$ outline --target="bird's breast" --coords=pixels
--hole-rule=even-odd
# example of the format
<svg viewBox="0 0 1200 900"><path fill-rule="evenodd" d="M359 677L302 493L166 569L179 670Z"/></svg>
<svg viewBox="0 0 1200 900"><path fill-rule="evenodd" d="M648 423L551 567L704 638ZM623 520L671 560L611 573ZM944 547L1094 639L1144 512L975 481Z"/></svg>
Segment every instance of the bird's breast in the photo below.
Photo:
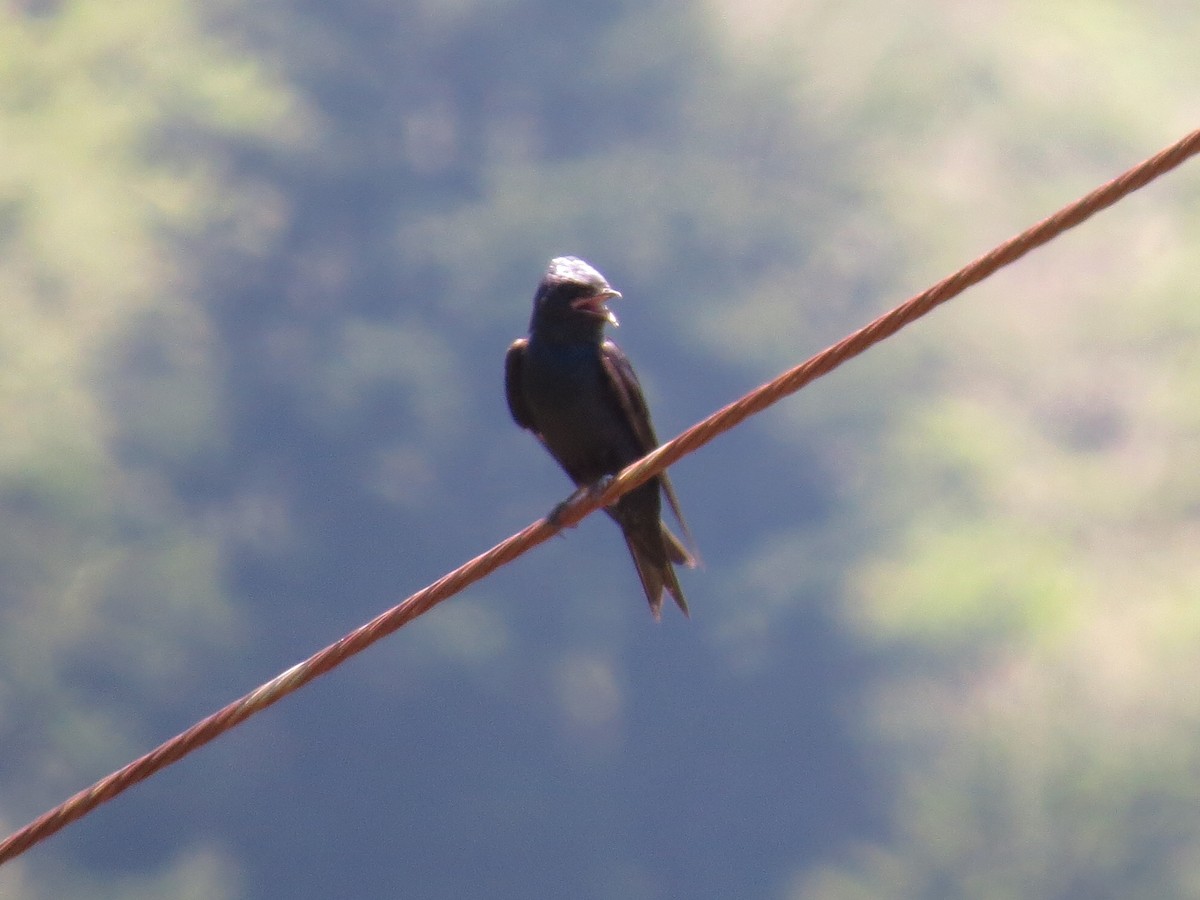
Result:
<svg viewBox="0 0 1200 900"><path fill-rule="evenodd" d="M590 483L617 470L637 455L630 456L627 424L622 421L608 388L598 345L542 344L531 340L524 361L522 376L524 398L546 447L577 483Z"/></svg>
<svg viewBox="0 0 1200 900"><path fill-rule="evenodd" d="M539 407L569 408L586 399L590 393L601 391L603 371L599 356L598 348L585 345L556 345L544 346L532 341L526 353L524 373L525 391L530 400Z"/></svg>

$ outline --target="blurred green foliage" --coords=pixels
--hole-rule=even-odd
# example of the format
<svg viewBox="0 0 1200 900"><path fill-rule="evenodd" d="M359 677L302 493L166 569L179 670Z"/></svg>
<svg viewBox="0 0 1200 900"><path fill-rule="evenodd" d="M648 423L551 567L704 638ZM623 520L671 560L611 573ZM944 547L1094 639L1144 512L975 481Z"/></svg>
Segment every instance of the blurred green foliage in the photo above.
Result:
<svg viewBox="0 0 1200 900"><path fill-rule="evenodd" d="M505 342L523 329L531 284L550 255L576 251L595 261L630 298L622 311L664 437L783 366L793 363L1194 125L1200 9L1178 2L908 3L589 4L576 13L528 0L491 3L128 2L113 6L63 1L0 6L0 821L12 828L208 709L185 701L216 671L244 689L544 510L518 482L532 447L503 417L498 368ZM858 898L1184 897L1200 892L1200 693L1200 472L1199 315L1194 289L1200 184L1192 165L977 289L753 425L738 457L689 484L684 507L699 522L708 595L688 640L711 646L717 681L788 702L817 687L798 682L786 636L810 615L828 621L869 671L835 710L880 786L864 819L824 842L782 832L767 863L750 853L723 885L773 879L757 896L834 900ZM621 592L573 541L571 599L548 627L527 604L534 576L517 574L420 625L388 671L353 683L365 697L414 696L466 678L511 717L532 708L540 745L562 734L571 753L595 766L626 751L639 684ZM268 896L261 885L312 877L304 851L240 852L225 819L129 862L105 867L102 852L50 851L54 866L21 863L0 873L0 897ZM677 881L604 856L570 870L620 896L677 896ZM458 797L465 821L486 806L500 823L513 802L496 774ZM306 739L285 734L279 767L296 793L320 780L287 755ZM731 818L755 819L726 781L715 780ZM671 759L684 774L705 769L700 755ZM597 789L573 813L616 802ZM711 697L680 694L695 712Z"/></svg>
<svg viewBox="0 0 1200 900"><path fill-rule="evenodd" d="M196 297L201 274L189 262L185 237L208 228L227 227L240 216L238 189L210 142L251 136L264 140L285 118L288 96L249 60L210 36L192 4L134 1L117 14L101 4L69 2L27 11L15 6L0 11L0 288L4 310L0 333L0 572L0 740L4 745L4 821L16 827L7 809L79 788L79 772L146 747L142 708L190 689L192 657L230 639L235 613L222 589L222 541L182 503L166 475L170 467L214 452L223 442L220 375L209 325ZM5 896L53 896L57 887L32 884ZM104 891L90 878L67 892L99 897ZM208 864L191 872L207 880Z"/></svg>

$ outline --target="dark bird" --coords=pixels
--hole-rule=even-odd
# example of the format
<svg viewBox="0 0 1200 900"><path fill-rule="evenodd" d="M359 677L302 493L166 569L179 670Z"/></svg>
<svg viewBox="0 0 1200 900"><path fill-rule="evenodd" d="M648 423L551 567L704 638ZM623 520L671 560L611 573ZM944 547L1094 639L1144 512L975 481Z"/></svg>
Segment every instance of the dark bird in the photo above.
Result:
<svg viewBox="0 0 1200 900"><path fill-rule="evenodd" d="M514 341L505 359L506 398L515 423L533 433L579 488L590 488L659 446L643 394L631 364L615 343L604 338L604 323L619 324L605 302L622 297L596 269L580 259L568 256L553 259L536 289L528 337ZM695 558L661 521L661 493L665 495L690 544L691 539L668 476L664 473L627 493L606 510L621 528L655 619L660 619L664 588L687 616L689 609L672 564L695 567Z"/></svg>

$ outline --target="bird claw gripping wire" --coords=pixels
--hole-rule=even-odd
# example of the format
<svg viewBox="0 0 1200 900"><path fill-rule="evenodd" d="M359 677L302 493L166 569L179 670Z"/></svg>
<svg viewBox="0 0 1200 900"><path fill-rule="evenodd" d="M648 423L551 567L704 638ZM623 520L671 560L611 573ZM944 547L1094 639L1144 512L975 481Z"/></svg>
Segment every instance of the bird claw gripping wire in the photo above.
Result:
<svg viewBox="0 0 1200 900"><path fill-rule="evenodd" d="M574 509L582 502L596 497L604 493L611 485L615 479L615 475L606 475L591 484L579 487L567 498L558 504L547 514L546 519L551 525L557 528L571 528L578 524L582 516L573 515Z"/></svg>

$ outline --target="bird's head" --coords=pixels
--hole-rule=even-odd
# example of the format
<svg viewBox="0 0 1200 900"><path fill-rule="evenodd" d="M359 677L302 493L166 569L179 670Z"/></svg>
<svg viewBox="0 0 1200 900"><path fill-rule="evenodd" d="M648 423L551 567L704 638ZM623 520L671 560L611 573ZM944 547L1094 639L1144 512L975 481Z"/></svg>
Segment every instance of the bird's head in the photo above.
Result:
<svg viewBox="0 0 1200 900"><path fill-rule="evenodd" d="M617 318L607 305L608 300L621 298L621 294L611 288L606 280L595 268L577 257L566 256L553 259L539 284L535 295L530 329L548 328L583 333L601 333L605 321L618 326Z"/></svg>

